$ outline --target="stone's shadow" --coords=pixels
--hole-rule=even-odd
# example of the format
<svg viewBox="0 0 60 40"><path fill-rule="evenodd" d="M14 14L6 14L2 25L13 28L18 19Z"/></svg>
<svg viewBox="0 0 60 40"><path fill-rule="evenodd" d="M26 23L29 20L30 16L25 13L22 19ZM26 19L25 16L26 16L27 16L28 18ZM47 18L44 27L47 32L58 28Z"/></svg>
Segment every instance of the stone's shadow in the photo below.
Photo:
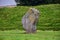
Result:
<svg viewBox="0 0 60 40"><path fill-rule="evenodd" d="M16 33L19 34L36 34L38 32L32 33L20 32L22 33Z"/></svg>
<svg viewBox="0 0 60 40"><path fill-rule="evenodd" d="M28 34L25 32L21 33L17 33L20 34Z"/></svg>
<svg viewBox="0 0 60 40"><path fill-rule="evenodd" d="M27 34L25 31L24 32L12 33L13 34Z"/></svg>

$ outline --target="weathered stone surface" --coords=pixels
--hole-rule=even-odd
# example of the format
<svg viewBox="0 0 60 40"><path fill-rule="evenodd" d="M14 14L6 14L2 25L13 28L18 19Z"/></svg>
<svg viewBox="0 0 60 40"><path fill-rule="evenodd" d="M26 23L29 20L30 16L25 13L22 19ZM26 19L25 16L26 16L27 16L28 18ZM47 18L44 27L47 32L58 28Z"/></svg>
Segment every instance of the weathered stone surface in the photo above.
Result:
<svg viewBox="0 0 60 40"><path fill-rule="evenodd" d="M26 33L35 33L36 31L36 24L38 20L39 15L39 11L38 10L34 8L30 8L27 13L23 16L22 20L23 28L25 29Z"/></svg>

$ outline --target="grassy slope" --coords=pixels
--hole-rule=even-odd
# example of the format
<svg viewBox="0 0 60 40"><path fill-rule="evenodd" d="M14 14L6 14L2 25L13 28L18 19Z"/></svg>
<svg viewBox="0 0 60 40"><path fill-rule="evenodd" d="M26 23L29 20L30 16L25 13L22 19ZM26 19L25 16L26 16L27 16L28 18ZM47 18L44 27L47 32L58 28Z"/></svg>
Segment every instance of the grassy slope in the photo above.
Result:
<svg viewBox="0 0 60 40"><path fill-rule="evenodd" d="M59 40L60 38L60 33L59 35L60 31L37 31L37 33L35 34L23 34L24 31L15 30L11 30L9 31L0 31L0 40Z"/></svg>
<svg viewBox="0 0 60 40"><path fill-rule="evenodd" d="M33 7L37 8L40 12L41 17L40 15L39 20L37 24L38 28L39 29L43 27L43 28L46 27L51 27L55 29L56 28L60 28L60 4L51 4L47 5L43 5L33 6ZM1 8L0 11L0 28L4 28L2 29L9 28L14 28L19 29L17 28L21 29L22 25L21 21L22 17L27 11L30 7L28 6L18 6L20 7L12 8Z"/></svg>

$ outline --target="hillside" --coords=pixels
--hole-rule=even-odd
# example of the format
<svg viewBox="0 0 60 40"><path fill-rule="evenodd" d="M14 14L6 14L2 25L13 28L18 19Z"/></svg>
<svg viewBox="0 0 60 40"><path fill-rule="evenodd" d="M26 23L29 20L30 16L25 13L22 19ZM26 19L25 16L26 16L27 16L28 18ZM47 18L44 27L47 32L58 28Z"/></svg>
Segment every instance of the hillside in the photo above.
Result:
<svg viewBox="0 0 60 40"><path fill-rule="evenodd" d="M20 6L13 8L0 8L0 30L4 30L17 29L21 29L19 30L23 29L22 26L21 20L23 16L27 11L30 7L33 7L39 10L40 12L39 20L38 21L37 25L37 29L46 30L52 30L50 29L55 30L59 30L60 28L60 4L48 4L50 5L45 5L31 6Z"/></svg>

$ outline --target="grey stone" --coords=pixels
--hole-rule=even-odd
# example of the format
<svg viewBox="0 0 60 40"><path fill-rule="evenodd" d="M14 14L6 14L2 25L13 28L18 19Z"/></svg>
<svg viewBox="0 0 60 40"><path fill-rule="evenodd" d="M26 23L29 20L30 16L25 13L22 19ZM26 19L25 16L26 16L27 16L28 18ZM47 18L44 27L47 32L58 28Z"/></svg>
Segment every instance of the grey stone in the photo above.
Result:
<svg viewBox="0 0 60 40"><path fill-rule="evenodd" d="M38 10L34 8L30 8L27 12L23 17L22 20L23 28L25 29L26 33L35 33L36 31L36 24L38 20L39 15L39 11Z"/></svg>

